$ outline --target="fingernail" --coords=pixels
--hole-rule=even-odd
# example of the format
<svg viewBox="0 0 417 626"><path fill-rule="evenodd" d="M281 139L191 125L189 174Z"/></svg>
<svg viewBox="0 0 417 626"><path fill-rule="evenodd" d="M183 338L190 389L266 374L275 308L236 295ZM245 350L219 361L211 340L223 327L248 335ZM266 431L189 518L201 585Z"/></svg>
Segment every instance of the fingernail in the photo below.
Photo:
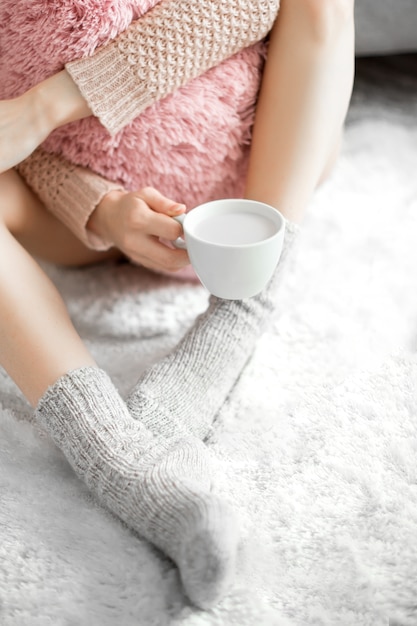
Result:
<svg viewBox="0 0 417 626"><path fill-rule="evenodd" d="M185 209L186 208L184 204L176 204L171 208L172 212L176 213L183 212Z"/></svg>

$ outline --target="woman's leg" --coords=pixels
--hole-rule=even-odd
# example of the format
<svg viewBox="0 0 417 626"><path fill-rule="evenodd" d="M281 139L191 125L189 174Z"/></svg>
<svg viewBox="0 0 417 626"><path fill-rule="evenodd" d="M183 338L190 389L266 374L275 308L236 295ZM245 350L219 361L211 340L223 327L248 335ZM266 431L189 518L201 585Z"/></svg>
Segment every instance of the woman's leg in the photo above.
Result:
<svg viewBox="0 0 417 626"><path fill-rule="evenodd" d="M282 0L279 16L271 34L268 53L256 115L246 189L246 197L266 202L275 206L290 220L299 222L315 189L328 170L337 153L343 126L351 95L354 73L354 41L353 0Z"/></svg>
<svg viewBox="0 0 417 626"><path fill-rule="evenodd" d="M104 255L87 250L66 228L44 209L40 202L14 170L0 174L0 248L2 260L0 267L0 346L1 364L15 381L31 404L35 406L46 389L62 375L70 370L96 364L87 350L73 326L61 297L53 284L27 250L47 260L70 265L82 264L99 260Z"/></svg>
<svg viewBox="0 0 417 626"><path fill-rule="evenodd" d="M185 589L192 601L203 608L212 607L227 590L233 578L237 536L234 514L211 490L211 459L207 449L199 440L178 434L169 441L155 430L151 432L132 418L108 376L97 366L75 330L60 295L39 266L22 245L50 260L73 264L92 262L104 257L83 249L68 231L50 216L16 173L10 170L0 176L0 363L19 386L34 407L37 420L63 452L76 473L103 504L127 524L170 556L178 564Z"/></svg>
<svg viewBox="0 0 417 626"><path fill-rule="evenodd" d="M247 197L273 204L280 209L289 220L298 220L335 153L339 140L352 86L353 68L353 0L282 0L280 12L272 35L256 118L246 193ZM163 425L167 433L177 432L180 427L203 439L209 434L216 414L242 371L268 321L276 310L277 290L298 227L288 221L282 256L274 277L265 290L257 296L243 301L226 301L211 296L209 309L201 316L173 352L143 375L127 400L130 412L152 429L154 424Z"/></svg>

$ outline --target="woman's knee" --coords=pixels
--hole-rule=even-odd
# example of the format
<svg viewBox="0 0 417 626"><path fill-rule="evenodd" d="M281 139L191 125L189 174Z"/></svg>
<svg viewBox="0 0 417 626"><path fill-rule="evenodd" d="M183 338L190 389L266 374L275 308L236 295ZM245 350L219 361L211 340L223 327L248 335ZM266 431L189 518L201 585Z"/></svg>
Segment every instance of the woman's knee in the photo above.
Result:
<svg viewBox="0 0 417 626"><path fill-rule="evenodd" d="M10 170L0 175L0 227L4 226L13 236L31 255L53 263L66 266L81 266L99 262L104 260L120 258L120 253L114 249L104 252L96 252L85 247L75 235L45 208L39 199L26 184L22 177L15 170Z"/></svg>
<svg viewBox="0 0 417 626"><path fill-rule="evenodd" d="M298 15L298 19L301 21L313 40L317 43L325 44L326 42L333 41L342 33L345 28L349 27L353 24L354 8L354 0L281 0L290 3Z"/></svg>

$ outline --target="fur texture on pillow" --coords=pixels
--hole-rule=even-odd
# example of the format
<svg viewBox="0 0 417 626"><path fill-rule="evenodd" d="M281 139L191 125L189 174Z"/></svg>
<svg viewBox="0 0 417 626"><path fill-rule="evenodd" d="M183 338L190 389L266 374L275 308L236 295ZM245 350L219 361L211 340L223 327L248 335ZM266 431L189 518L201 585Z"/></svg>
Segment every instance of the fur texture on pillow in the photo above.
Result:
<svg viewBox="0 0 417 626"><path fill-rule="evenodd" d="M67 125L51 135L44 146L47 150L61 154L70 161L88 167L109 179L120 182L132 190L151 185L175 200L183 202L190 208L201 202L222 197L235 197L242 194L255 106L265 52L265 44L261 43L241 52L146 110L141 116L112 138L94 117ZM19 94L38 82L63 68L65 62L92 54L97 47L108 42L156 4L158 0L61 0L54 2L47 0L0 0L0 98L8 98Z"/></svg>

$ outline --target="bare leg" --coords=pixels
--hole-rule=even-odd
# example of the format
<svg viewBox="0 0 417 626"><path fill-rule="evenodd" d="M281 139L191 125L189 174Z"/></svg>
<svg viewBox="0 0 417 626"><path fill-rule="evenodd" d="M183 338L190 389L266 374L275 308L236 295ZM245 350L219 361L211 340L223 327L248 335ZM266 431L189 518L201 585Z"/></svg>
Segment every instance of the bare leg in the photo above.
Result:
<svg viewBox="0 0 417 626"><path fill-rule="evenodd" d="M353 0L282 0L278 19L271 35L270 47L256 117L245 197L267 202L279 208L290 221L299 220L310 197L336 155L342 128L351 92L353 75ZM261 294L245 301L230 301L211 298L209 308L197 321L173 352L143 374L128 400L129 409L152 430L154 424L163 424L167 432L176 432L181 427L204 439L209 433L216 415L250 356L262 331L276 310L280 281L298 229L296 225L288 222L282 257L273 278Z"/></svg>
<svg viewBox="0 0 417 626"><path fill-rule="evenodd" d="M0 265L0 344L1 364L20 388L33 407L48 386L69 370L95 364L72 324L60 295L50 280L25 248L47 260L70 265L78 265L96 262L107 257L102 253L96 253L85 248L64 226L48 213L16 172L8 171L0 176L0 246L2 261Z"/></svg>
<svg viewBox="0 0 417 626"><path fill-rule="evenodd" d="M170 556L178 565L185 589L192 601L202 608L209 608L223 596L233 581L237 537L235 517L227 504L217 498L211 488L212 460L204 445L191 437L166 441L163 434L152 433L133 419L107 375L98 368L73 327L63 302L56 289L22 244L51 260L74 264L98 261L105 256L87 250L46 211L16 173L9 171L0 176L0 249L3 256L0 265L0 347L1 363L35 408L36 418L64 454L76 473L103 504L127 524Z"/></svg>
<svg viewBox="0 0 417 626"><path fill-rule="evenodd" d="M281 0L281 9L272 33L257 110L246 190L246 196L275 205L287 218L296 221L300 220L313 192L328 170L330 164L335 158L351 94L354 71L354 41L353 0Z"/></svg>

